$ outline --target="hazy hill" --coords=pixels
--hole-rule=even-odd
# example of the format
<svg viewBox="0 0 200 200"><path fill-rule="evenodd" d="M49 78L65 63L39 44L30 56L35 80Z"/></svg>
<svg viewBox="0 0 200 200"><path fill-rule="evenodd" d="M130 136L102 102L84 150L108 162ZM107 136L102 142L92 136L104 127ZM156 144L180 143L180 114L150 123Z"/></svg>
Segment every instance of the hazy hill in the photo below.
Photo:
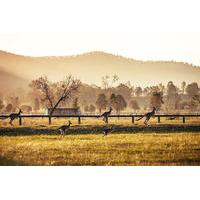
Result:
<svg viewBox="0 0 200 200"><path fill-rule="evenodd" d="M161 82L166 83L171 80L175 82L176 84L180 84L182 81L186 81L187 83L196 81L196 82L200 83L200 67L196 67L186 63L169 61L160 61L156 62L150 61L145 61L145 62L114 55L102 52L93 52L75 56L51 57L34 57L22 56L0 51L0 68L9 73L15 74L17 76L30 80L39 76L45 74L49 77L54 80L58 80L63 78L67 74L72 74L80 79L84 82L88 83L101 84L101 77L106 75L110 75L117 74L120 78L120 82L125 82L129 81L135 85L139 85L144 86L156 84Z"/></svg>
<svg viewBox="0 0 200 200"><path fill-rule="evenodd" d="M29 81L24 79L23 78L11 73L3 71L0 67L0 92L5 92L5 93L9 92L16 91L16 89L26 89L28 85Z"/></svg>

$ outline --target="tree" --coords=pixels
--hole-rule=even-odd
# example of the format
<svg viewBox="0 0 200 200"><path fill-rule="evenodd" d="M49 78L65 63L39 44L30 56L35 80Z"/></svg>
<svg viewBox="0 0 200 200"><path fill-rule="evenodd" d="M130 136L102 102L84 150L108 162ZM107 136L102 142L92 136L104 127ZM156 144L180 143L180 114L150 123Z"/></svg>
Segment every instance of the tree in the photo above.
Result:
<svg viewBox="0 0 200 200"><path fill-rule="evenodd" d="M150 91L151 91L150 87L145 87L143 90L143 96L149 96L150 95Z"/></svg>
<svg viewBox="0 0 200 200"><path fill-rule="evenodd" d="M142 92L142 88L140 87L136 87L134 93L135 91L135 95L138 97L141 96Z"/></svg>
<svg viewBox="0 0 200 200"><path fill-rule="evenodd" d="M198 85L195 81L194 83L188 84L186 88L186 93L191 97L196 96L194 95L198 95L199 91Z"/></svg>
<svg viewBox="0 0 200 200"><path fill-rule="evenodd" d="M96 109L94 105L92 104L90 104L89 108L89 112L94 113Z"/></svg>
<svg viewBox="0 0 200 200"><path fill-rule="evenodd" d="M110 106L114 108L118 114L121 110L124 110L126 108L127 104L123 96L122 95L118 95L112 94L110 98Z"/></svg>
<svg viewBox="0 0 200 200"><path fill-rule="evenodd" d="M117 110L118 104L117 106L116 95L113 93L110 97L110 106L116 110Z"/></svg>
<svg viewBox="0 0 200 200"><path fill-rule="evenodd" d="M160 92L164 93L165 87L162 83L159 83L158 85L159 91L162 91Z"/></svg>
<svg viewBox="0 0 200 200"><path fill-rule="evenodd" d="M122 84L123 83L119 84L116 88L116 93L121 95L127 100L129 100L131 97L132 91L132 87L128 86L130 85Z"/></svg>
<svg viewBox="0 0 200 200"><path fill-rule="evenodd" d="M78 101L78 97L76 97L73 101L73 108L79 108Z"/></svg>
<svg viewBox="0 0 200 200"><path fill-rule="evenodd" d="M163 97L163 93L161 92L154 92L151 97L150 99L150 103L152 107L154 107L159 110L161 109L162 104L164 104Z"/></svg>
<svg viewBox="0 0 200 200"><path fill-rule="evenodd" d="M32 81L32 82L30 85L30 87L39 91L41 101L45 102L47 108L50 108L50 115L52 115L54 111L59 105L60 103L65 101L73 97L74 95L78 90L81 84L80 80L76 79L70 75L68 77L67 75L64 81L62 81L54 83L50 82L46 76L38 78L38 79Z"/></svg>
<svg viewBox="0 0 200 200"><path fill-rule="evenodd" d="M170 81L169 83L168 81L167 88L167 95L169 98L172 97L177 94L177 89L175 85L174 85L172 81Z"/></svg>
<svg viewBox="0 0 200 200"><path fill-rule="evenodd" d="M192 99L191 100L189 103L190 110L193 112L196 111L196 110L198 106L198 102Z"/></svg>
<svg viewBox="0 0 200 200"><path fill-rule="evenodd" d="M8 104L6 107L6 112L8 112L8 113L12 111L13 109L13 108L12 104Z"/></svg>
<svg viewBox="0 0 200 200"><path fill-rule="evenodd" d="M135 100L131 100L130 102L130 106L135 112L140 109L140 108L137 101Z"/></svg>
<svg viewBox="0 0 200 200"><path fill-rule="evenodd" d="M28 105L21 105L20 108L24 113L28 113L32 112L32 107Z"/></svg>
<svg viewBox="0 0 200 200"><path fill-rule="evenodd" d="M170 109L175 109L177 101L178 96L179 98L178 94L178 90L176 86L174 85L172 81L170 81L169 83L168 81L167 88L167 101L168 107L172 108Z"/></svg>
<svg viewBox="0 0 200 200"><path fill-rule="evenodd" d="M184 80L181 84L182 94L186 93L185 92L186 82Z"/></svg>
<svg viewBox="0 0 200 200"><path fill-rule="evenodd" d="M85 113L89 112L89 106L87 104L84 108L84 112L87 112Z"/></svg>
<svg viewBox="0 0 200 200"><path fill-rule="evenodd" d="M34 111L38 111L40 108L40 103L38 98L35 98L34 101L34 106L33 107Z"/></svg>
<svg viewBox="0 0 200 200"><path fill-rule="evenodd" d="M194 99L192 100L198 103L200 103L200 95L194 95L192 99Z"/></svg>
<svg viewBox="0 0 200 200"><path fill-rule="evenodd" d="M127 104L123 96L121 95L117 95L116 98L117 109L116 107L117 114L118 113L122 110L124 110L127 106Z"/></svg>
<svg viewBox="0 0 200 200"><path fill-rule="evenodd" d="M116 75L114 75L111 79L111 77L107 75L103 77L102 78L102 85L105 90L106 90L112 87L114 83L118 81L119 79L120 78Z"/></svg>
<svg viewBox="0 0 200 200"><path fill-rule="evenodd" d="M96 105L99 110L100 114L102 110L102 109L106 109L108 102L107 102L105 94L101 93L103 94L99 94L98 99L97 97Z"/></svg>
<svg viewBox="0 0 200 200"><path fill-rule="evenodd" d="M14 111L17 109L15 108L19 108L20 102L19 101L19 97L10 97L10 103L11 103L13 108L11 109Z"/></svg>

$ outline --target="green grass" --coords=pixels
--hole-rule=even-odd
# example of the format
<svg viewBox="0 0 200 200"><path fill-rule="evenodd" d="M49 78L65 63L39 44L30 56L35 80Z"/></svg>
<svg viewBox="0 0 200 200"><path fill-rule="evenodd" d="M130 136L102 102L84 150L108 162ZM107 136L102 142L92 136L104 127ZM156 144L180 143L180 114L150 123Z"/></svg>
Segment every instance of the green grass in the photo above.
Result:
<svg viewBox="0 0 200 200"><path fill-rule="evenodd" d="M59 135L39 135L17 136L0 136L0 165L79 165L107 165L105 166L113 165L160 165L200 165L200 133L144 133L146 134L139 133L135 134L131 133L123 133L119 132L111 134L106 137L102 137L102 134L87 134L67 135L63 137Z"/></svg>

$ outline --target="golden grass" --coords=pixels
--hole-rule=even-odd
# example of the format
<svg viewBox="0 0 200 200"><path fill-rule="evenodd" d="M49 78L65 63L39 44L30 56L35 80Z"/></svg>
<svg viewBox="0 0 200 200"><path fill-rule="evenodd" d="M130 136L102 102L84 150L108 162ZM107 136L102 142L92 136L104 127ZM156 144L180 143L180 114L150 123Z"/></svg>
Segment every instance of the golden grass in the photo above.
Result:
<svg viewBox="0 0 200 200"><path fill-rule="evenodd" d="M65 124L67 124L69 119L72 123L74 127L75 126L80 125L78 126L92 125L96 125L98 126L105 125L105 122L101 119L103 118L96 119L98 118L81 118L81 124L79 125L78 123L78 119L76 118L52 118L52 125L50 126L59 126ZM47 118L37 118L39 119L33 118L27 118L22 120L22 126L29 127L31 126L32 127L49 126ZM123 125L127 126L132 125L132 121L131 118L109 118L109 124ZM183 124L182 122L182 118L177 119L173 120L169 120L165 118L161 118L161 122L160 124ZM200 124L200 117L198 118L194 118L190 117L192 118L186 118L186 124ZM7 119L5 120L0 120L0 127L10 127L9 120ZM158 124L157 118L152 118L149 123L151 125L153 125ZM143 119L139 121L135 121L135 125L143 125L144 120ZM19 121L17 118L13 123L15 127L18 127L19 125Z"/></svg>
<svg viewBox="0 0 200 200"><path fill-rule="evenodd" d="M67 135L63 137L59 135L43 135L21 136L0 136L0 164L3 165L107 165L105 166L126 165L200 165L200 133L167 133L135 134L129 133L123 134L119 133L111 134L103 138L101 134L91 134Z"/></svg>

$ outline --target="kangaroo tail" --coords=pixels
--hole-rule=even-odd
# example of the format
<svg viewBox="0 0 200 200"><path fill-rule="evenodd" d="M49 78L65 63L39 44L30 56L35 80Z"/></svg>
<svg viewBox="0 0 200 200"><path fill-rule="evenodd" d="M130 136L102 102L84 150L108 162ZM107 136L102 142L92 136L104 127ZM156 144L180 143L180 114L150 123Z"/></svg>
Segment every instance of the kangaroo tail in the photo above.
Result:
<svg viewBox="0 0 200 200"><path fill-rule="evenodd" d="M144 116L141 117L135 120L137 121L141 120Z"/></svg>

